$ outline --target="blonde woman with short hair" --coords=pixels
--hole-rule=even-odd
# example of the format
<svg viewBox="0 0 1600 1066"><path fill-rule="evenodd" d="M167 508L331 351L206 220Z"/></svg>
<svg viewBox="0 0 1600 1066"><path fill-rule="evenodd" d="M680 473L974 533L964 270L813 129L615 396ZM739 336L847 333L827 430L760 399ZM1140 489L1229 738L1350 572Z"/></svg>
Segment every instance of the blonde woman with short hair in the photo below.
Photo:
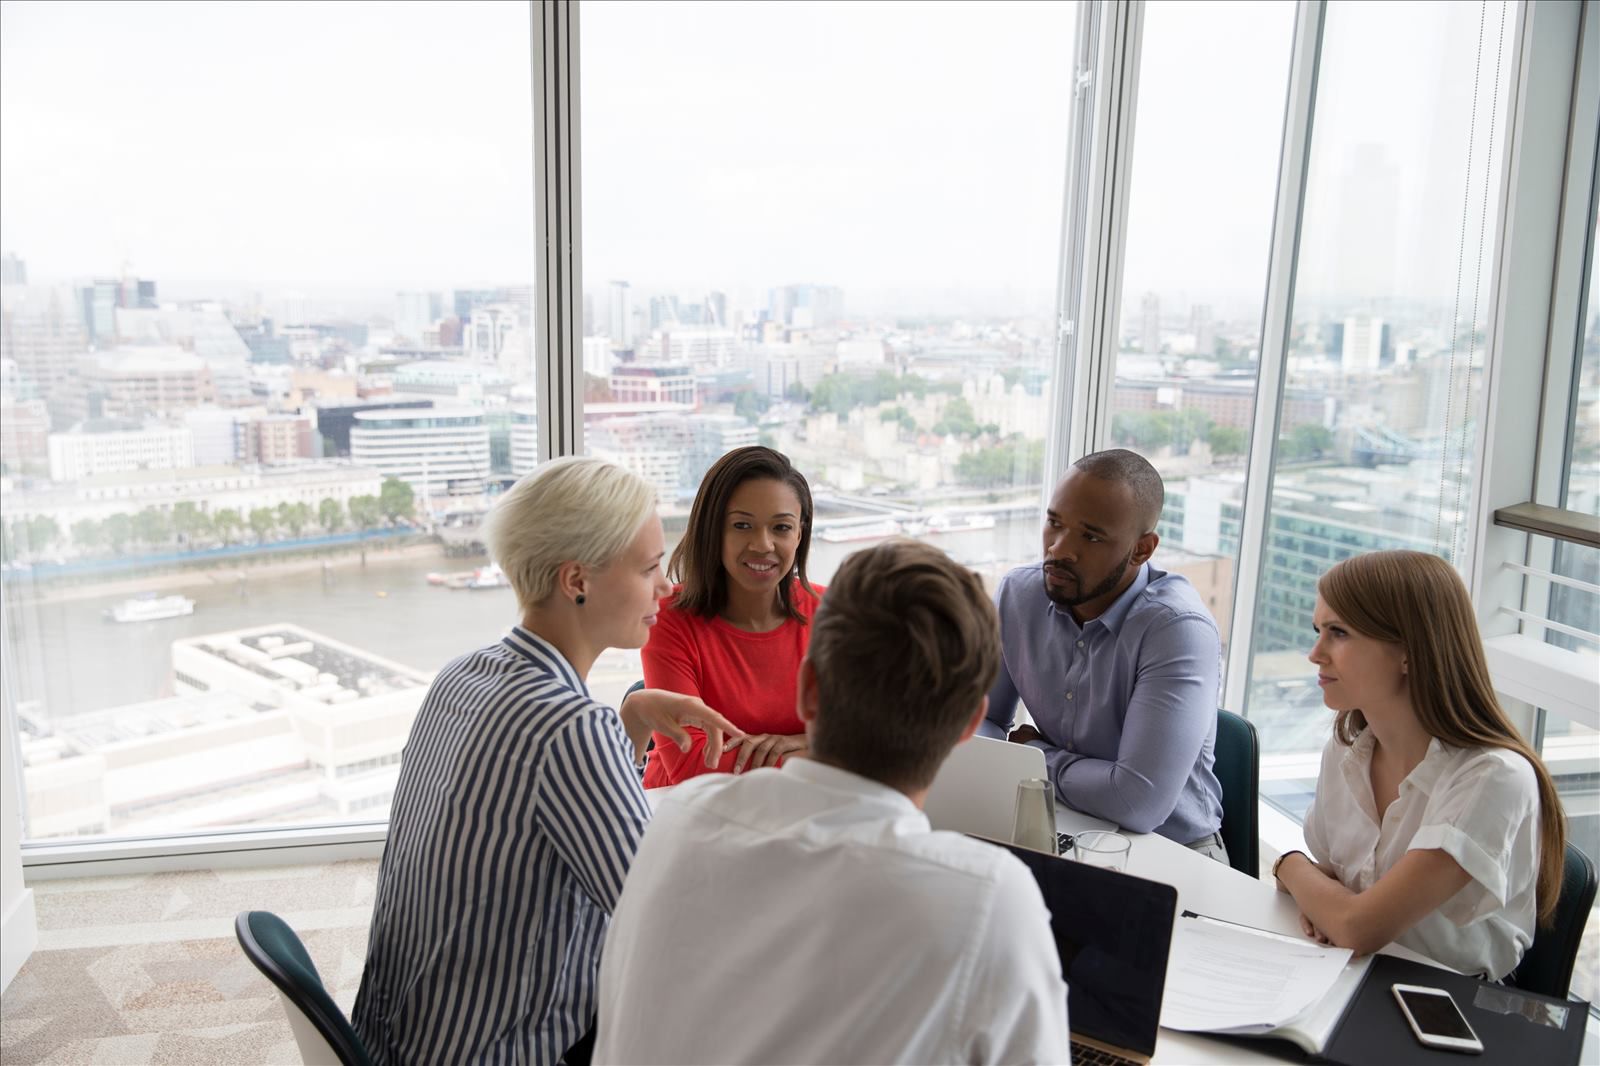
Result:
<svg viewBox="0 0 1600 1066"><path fill-rule="evenodd" d="M1494 694L1470 599L1457 572L1442 558L1414 551L1383 551L1336 563L1319 581L1314 617L1317 640L1311 652L1326 705L1337 713L1304 831L1311 855L1292 851L1275 864L1276 880L1298 903L1307 935L1367 954L1394 940L1460 971L1499 980L1511 972L1557 904L1565 849L1564 817L1553 782L1542 762L1507 719Z"/></svg>
<svg viewBox="0 0 1600 1066"><path fill-rule="evenodd" d="M516 484L495 506L484 529L491 554L511 580L522 617L501 642L454 660L433 681L404 751L379 878L366 964L352 1020L376 1064L508 1060L538 1064L585 1061L591 1044L599 950L611 914L649 815L637 767L653 730L688 750L688 724L707 731L707 762L720 758L725 738L742 735L698 699L674 693L640 692L628 697L621 714L591 698L584 680L597 657L608 647L636 648L645 644L668 586L661 570L664 541L652 486L627 470L594 458L551 461Z"/></svg>

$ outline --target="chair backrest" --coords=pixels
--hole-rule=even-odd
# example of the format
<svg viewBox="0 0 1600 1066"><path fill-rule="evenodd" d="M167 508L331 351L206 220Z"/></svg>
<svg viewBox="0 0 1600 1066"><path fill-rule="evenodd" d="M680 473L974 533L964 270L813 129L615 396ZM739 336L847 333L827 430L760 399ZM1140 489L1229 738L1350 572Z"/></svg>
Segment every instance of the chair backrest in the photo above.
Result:
<svg viewBox="0 0 1600 1066"><path fill-rule="evenodd" d="M1221 835L1232 867L1253 877L1259 877L1259 744L1255 726L1241 716L1219 709L1215 749L1214 771L1221 785L1223 812Z"/></svg>
<svg viewBox="0 0 1600 1066"><path fill-rule="evenodd" d="M1525 990L1563 998L1568 995L1571 978L1586 923L1596 896L1597 878L1595 865L1575 844L1567 843L1560 896L1551 926L1537 928L1534 940L1508 981Z"/></svg>
<svg viewBox="0 0 1600 1066"><path fill-rule="evenodd" d="M309 1066L371 1066L370 1059L359 1037L326 990L315 967L298 936L280 917L266 911L248 911L238 914L235 924L236 935L247 957L280 991L303 1060Z"/></svg>

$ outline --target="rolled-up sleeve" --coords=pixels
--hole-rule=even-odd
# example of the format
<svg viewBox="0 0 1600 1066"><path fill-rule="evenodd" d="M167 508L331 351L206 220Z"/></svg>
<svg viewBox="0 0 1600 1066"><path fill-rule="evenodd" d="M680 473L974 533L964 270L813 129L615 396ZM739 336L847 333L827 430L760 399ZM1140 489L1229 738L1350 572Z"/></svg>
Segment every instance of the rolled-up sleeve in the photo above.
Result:
<svg viewBox="0 0 1600 1066"><path fill-rule="evenodd" d="M1472 879L1472 883L1452 897L1439 911L1459 927L1502 908L1515 895L1513 866L1519 837L1528 834L1528 827L1537 823L1539 805L1536 776L1524 757L1513 753L1490 749L1453 776L1429 802L1423 823L1409 843L1408 850L1441 850L1452 857ZM1515 871L1525 879L1528 871Z"/></svg>
<svg viewBox="0 0 1600 1066"><path fill-rule="evenodd" d="M1214 622L1201 614L1180 614L1146 635L1132 694L1128 704L1115 760L1095 759L1045 746L1048 765L1062 799L1077 810L1113 821L1132 832L1150 832L1169 819L1217 718L1220 643Z"/></svg>

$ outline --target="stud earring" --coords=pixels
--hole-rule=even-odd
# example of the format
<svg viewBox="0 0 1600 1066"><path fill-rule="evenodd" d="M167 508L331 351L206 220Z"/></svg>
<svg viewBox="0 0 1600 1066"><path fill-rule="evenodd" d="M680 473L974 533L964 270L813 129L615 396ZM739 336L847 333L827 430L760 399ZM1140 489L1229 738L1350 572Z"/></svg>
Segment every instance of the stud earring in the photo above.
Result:
<svg viewBox="0 0 1600 1066"><path fill-rule="evenodd" d="M583 606L586 601L586 597L582 594L576 595L575 601L578 606Z"/></svg>

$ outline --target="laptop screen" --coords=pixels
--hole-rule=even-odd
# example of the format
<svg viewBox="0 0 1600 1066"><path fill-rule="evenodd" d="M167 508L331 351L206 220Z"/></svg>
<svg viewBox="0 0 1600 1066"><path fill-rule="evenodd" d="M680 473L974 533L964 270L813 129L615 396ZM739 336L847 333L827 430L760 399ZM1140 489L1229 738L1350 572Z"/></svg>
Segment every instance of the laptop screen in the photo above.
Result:
<svg viewBox="0 0 1600 1066"><path fill-rule="evenodd" d="M1090 1037L1105 1044L1146 1055L1154 1053L1177 900L1175 887L1007 845L1002 845L1024 862L1034 875L1051 915L1051 925L1068 988L1069 1024L1073 1035Z"/></svg>

